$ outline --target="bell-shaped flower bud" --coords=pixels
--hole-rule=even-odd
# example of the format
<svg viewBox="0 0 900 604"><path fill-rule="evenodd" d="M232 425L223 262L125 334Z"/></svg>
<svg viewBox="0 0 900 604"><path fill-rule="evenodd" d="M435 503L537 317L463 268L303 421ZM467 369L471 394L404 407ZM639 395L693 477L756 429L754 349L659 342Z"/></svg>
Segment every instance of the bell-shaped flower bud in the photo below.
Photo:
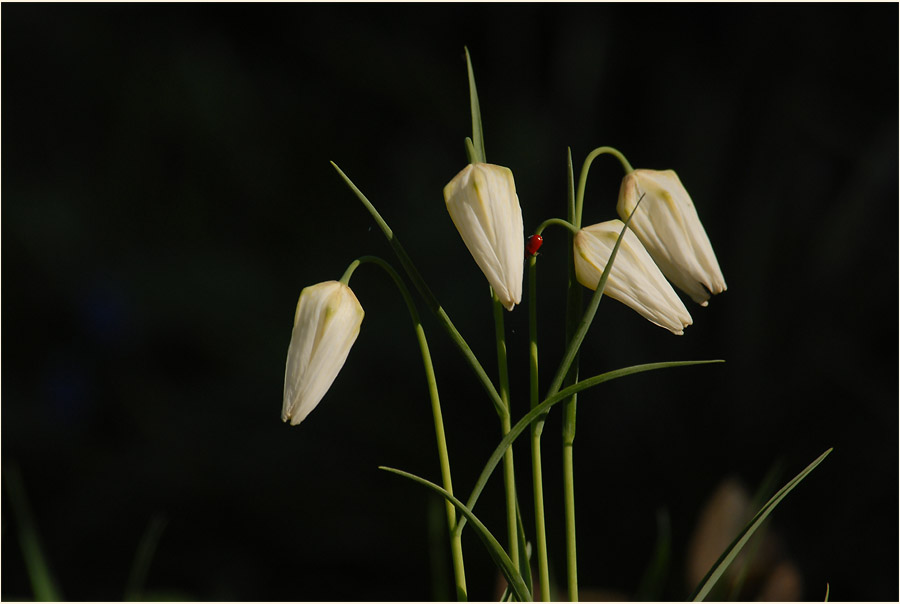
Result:
<svg viewBox="0 0 900 604"><path fill-rule="evenodd" d="M674 171L636 170L623 177L617 208L619 216L624 220L630 215L641 196L645 195L629 224L664 274L674 285L686 293L697 303L706 306L710 297L728 289L708 237L701 223L692 200Z"/></svg>
<svg viewBox="0 0 900 604"><path fill-rule="evenodd" d="M364 311L351 289L345 284L335 281L329 281L307 287L302 290L296 309L293 329L286 362L282 419L296 426L316 407L331 385L342 367L359 333Z"/></svg>
<svg viewBox="0 0 900 604"><path fill-rule="evenodd" d="M604 293L629 306L651 322L681 336L685 327L692 324L691 316L680 299L633 232L627 230L624 235L605 286ZM581 229L574 238L574 258L577 281L586 287L596 290L603 272L624 224L621 220L612 220Z"/></svg>
<svg viewBox="0 0 900 604"><path fill-rule="evenodd" d="M486 163L475 163L467 166L461 171L445 186L443 191L448 211L465 244L486 277L503 306L510 310L521 301L524 261L524 231L522 214L512 173L508 168Z"/></svg>

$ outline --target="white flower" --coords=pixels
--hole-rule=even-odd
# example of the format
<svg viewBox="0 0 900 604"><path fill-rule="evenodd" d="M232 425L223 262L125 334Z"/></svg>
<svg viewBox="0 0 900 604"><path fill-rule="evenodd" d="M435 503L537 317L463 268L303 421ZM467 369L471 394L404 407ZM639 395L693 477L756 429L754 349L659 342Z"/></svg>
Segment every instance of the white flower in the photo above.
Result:
<svg viewBox="0 0 900 604"><path fill-rule="evenodd" d="M624 177L621 185L617 210L623 221L631 213L641 195L645 195L629 224L664 274L673 284L686 293L696 302L706 306L711 295L718 294L728 289L708 237L700 221L692 200L674 171L635 170Z"/></svg>
<svg viewBox="0 0 900 604"><path fill-rule="evenodd" d="M510 310L521 301L524 261L524 231L522 214L511 171L507 168L491 164L477 163L468 165L445 186L443 192L449 214L464 242L504 307Z"/></svg>
<svg viewBox="0 0 900 604"><path fill-rule="evenodd" d="M300 295L295 314L294 323L286 364L282 420L297 426L316 407L331 385L345 362L351 348L359 333L364 311L351 289L345 284L335 281L328 281L304 288Z"/></svg>
<svg viewBox="0 0 900 604"><path fill-rule="evenodd" d="M683 335L683 328L692 324L691 316L679 298L634 233L628 229L622 241L605 286L604 293L629 306L654 324L665 328L677 335ZM612 220L581 229L574 238L574 260L577 280L584 286L595 290L617 239L624 226L621 220Z"/></svg>

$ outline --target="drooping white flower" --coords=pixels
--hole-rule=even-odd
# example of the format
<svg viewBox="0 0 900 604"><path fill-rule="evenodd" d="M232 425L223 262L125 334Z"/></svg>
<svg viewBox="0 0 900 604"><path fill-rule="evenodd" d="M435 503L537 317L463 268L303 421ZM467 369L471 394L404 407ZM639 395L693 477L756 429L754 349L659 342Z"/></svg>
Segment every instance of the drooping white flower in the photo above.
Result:
<svg viewBox="0 0 900 604"><path fill-rule="evenodd" d="M691 316L679 298L634 233L627 230L615 258L604 290L605 294L629 306L654 324L665 328L677 335L682 335L684 328L692 324ZM619 220L612 220L580 229L574 239L574 258L577 281L586 287L596 290L615 243L625 224Z"/></svg>
<svg viewBox="0 0 900 604"><path fill-rule="evenodd" d="M331 385L345 362L351 348L358 336L364 312L352 290L345 284L335 281L329 281L307 287L302 290L295 313L293 329L286 362L282 419L296 426L316 407Z"/></svg>
<svg viewBox="0 0 900 604"><path fill-rule="evenodd" d="M508 168L486 163L475 163L467 166L454 177L444 188L443 192L449 214L467 247L503 305L509 310L521 301L524 261L524 231L522 214L512 173Z"/></svg>
<svg viewBox="0 0 900 604"><path fill-rule="evenodd" d="M624 221L631 212L640 197L645 195L629 224L664 274L673 284L686 293L696 302L706 306L710 297L728 289L708 237L701 223L692 200L674 170L635 170L624 177L620 189L617 211Z"/></svg>

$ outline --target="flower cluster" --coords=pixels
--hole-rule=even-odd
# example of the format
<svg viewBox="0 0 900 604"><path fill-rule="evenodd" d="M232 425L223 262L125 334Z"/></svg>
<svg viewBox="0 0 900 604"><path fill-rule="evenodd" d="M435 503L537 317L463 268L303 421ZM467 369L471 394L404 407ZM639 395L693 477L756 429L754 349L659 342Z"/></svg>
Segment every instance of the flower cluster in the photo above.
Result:
<svg viewBox="0 0 900 604"><path fill-rule="evenodd" d="M574 258L577 281L587 288L596 289L628 216L632 216L605 286L605 294L631 307L649 321L679 336L693 322L690 314L668 281L705 307L710 297L726 290L726 284L711 245L689 195L674 171L639 170L630 171L621 182L617 211L622 220L613 220L581 228L574 237ZM447 210L462 239L502 305L511 312L521 300L525 252L523 218L512 172L506 167L478 162L467 165L443 189ZM298 303L286 365L282 419L296 426L314 409L334 381L358 335L364 311L347 284L331 281L304 288Z"/></svg>
<svg viewBox="0 0 900 604"><path fill-rule="evenodd" d="M625 176L621 186L617 210L623 221L635 212L604 290L611 297L629 306L653 323L680 335L692 322L690 314L666 278L705 307L710 296L725 291L726 285L714 253L690 197L674 171L634 170ZM523 238L522 215L511 171L506 167L474 162L463 169L443 190L450 215L464 242L502 303L509 311L520 302L523 276ZM586 287L595 290L624 223L618 219L582 228L574 238L574 254L577 280Z"/></svg>
<svg viewBox="0 0 900 604"><path fill-rule="evenodd" d="M678 335L683 334L683 328L692 324L691 316L668 282L666 278L704 307L711 296L726 291L726 285L711 245L688 193L675 172L640 169L629 172L623 179L620 189L617 211L623 221L631 217L629 228L608 279L605 292L611 297L624 303L652 322ZM576 275L582 286L595 289L623 223L615 220L583 228L574 239Z"/></svg>

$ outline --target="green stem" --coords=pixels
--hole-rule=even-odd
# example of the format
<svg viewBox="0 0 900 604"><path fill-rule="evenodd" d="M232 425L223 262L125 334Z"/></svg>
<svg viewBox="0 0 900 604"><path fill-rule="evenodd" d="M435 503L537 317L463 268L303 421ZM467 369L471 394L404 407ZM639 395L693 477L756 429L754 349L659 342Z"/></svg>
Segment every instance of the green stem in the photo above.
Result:
<svg viewBox="0 0 900 604"><path fill-rule="evenodd" d="M564 358L551 384L548 396L557 393L561 386L575 384L578 380L578 368L577 357L580 346L596 314L608 276L633 212L624 224L596 289L580 321L575 324L581 305L581 289L576 279L574 267L574 246L570 245L568 260L569 278L566 330L568 345ZM576 534L575 523L574 456L573 448L576 429L576 396L572 397L563 404L562 448L563 460L563 483L565 505L567 556L568 563L567 570L569 594L570 601L578 601ZM607 153L617 156L627 173L633 169L620 152L610 147L600 147L592 152L586 159L581 172L577 193L574 188L574 174L570 150L568 160L568 194L570 222L577 228L581 228L583 203L587 177L593 159L602 154Z"/></svg>
<svg viewBox="0 0 900 604"><path fill-rule="evenodd" d="M594 159L600 155L605 154L609 154L615 156L620 162L626 174L631 173L633 168L621 152L614 148L607 146L603 146L592 151L587 157L584 162L580 176L577 196L575 202L573 222L576 226L581 227L584 196L587 178L590 167Z"/></svg>
<svg viewBox="0 0 900 604"><path fill-rule="evenodd" d="M542 601L550 602L549 570L543 495L541 448L541 437L544 423L542 419L531 424L532 477L539 579ZM539 403L539 378L537 316L536 308L537 296L536 256L530 256L528 265L529 287L529 304L530 400L530 408L535 408Z"/></svg>
<svg viewBox="0 0 900 604"><path fill-rule="evenodd" d="M493 308L500 391L500 395L505 405L505 412L501 417L501 425L503 437L510 431L511 423L508 368L505 338L504 315L505 309L497 296L493 293ZM517 519L517 503L514 468L513 450L511 446L504 455L504 478L507 514L507 523L509 542L509 557L518 569L519 561Z"/></svg>
<svg viewBox="0 0 900 604"><path fill-rule="evenodd" d="M572 235L577 234L579 229L570 222L569 221L557 218L550 218L541 223L535 231L535 234L541 234L549 225L557 225L565 227Z"/></svg>
<svg viewBox="0 0 900 604"><path fill-rule="evenodd" d="M382 259L374 256L365 256L353 261L340 281L347 283L354 270L363 263L372 263L382 268L393 280L400 292L406 304L413 324L423 361L431 404L443 485L444 489L452 495L453 491L449 457L435 373L425 333L412 296L401 278L391 265ZM466 601L467 593L461 539L456 530L457 522L455 506L449 501L445 501L450 540L451 551L458 601Z"/></svg>
<svg viewBox="0 0 900 604"><path fill-rule="evenodd" d="M566 539L567 567L567 583L570 602L578 602L577 553L575 527L575 500L574 485L573 448L571 443L563 445L563 466ZM574 408L574 401L570 401L566 404Z"/></svg>
<svg viewBox="0 0 900 604"><path fill-rule="evenodd" d="M563 486L567 565L567 581L569 601L578 601L577 558L575 516L574 465L573 451L576 423L577 396L574 394L562 403L562 438ZM567 273L568 277L565 335L567 341L571 341L577 330L577 323L582 307L582 291L576 277L574 261L574 236L581 225L581 214L577 208L572 157L570 149L567 155L567 216L573 228L568 235ZM572 366L566 370L562 383L565 388L578 382L578 370L577 349L570 362Z"/></svg>
<svg viewBox="0 0 900 604"><path fill-rule="evenodd" d="M330 162L344 181L366 208L384 234L405 271L431 311L437 318L472 369L481 384L491 399L499 416L502 416L504 405L500 396L484 369L471 349L456 328L430 289L387 223L381 216L373 205L334 162Z"/></svg>

